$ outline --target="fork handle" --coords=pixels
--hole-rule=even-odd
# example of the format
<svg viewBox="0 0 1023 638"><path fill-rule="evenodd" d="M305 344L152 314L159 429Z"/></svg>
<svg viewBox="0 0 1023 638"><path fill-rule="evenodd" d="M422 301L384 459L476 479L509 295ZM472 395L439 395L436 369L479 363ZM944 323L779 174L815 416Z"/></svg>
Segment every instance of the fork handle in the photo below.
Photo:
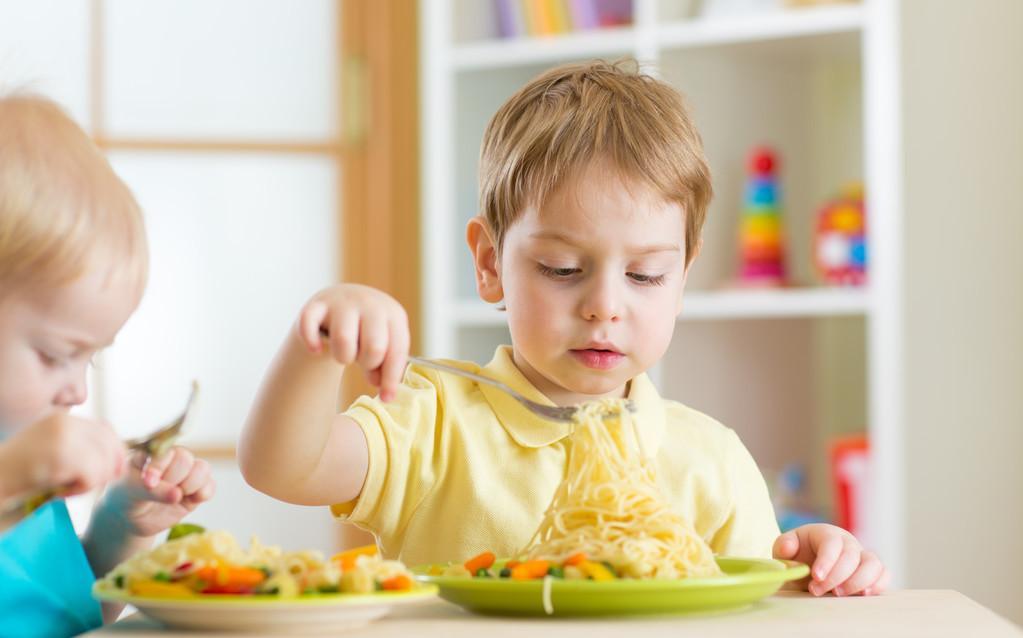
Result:
<svg viewBox="0 0 1023 638"><path fill-rule="evenodd" d="M431 360L414 356L408 356L408 362L428 367L460 376L493 386L514 397L519 398L521 394L505 384L496 380L467 371L457 367L441 363Z"/></svg>

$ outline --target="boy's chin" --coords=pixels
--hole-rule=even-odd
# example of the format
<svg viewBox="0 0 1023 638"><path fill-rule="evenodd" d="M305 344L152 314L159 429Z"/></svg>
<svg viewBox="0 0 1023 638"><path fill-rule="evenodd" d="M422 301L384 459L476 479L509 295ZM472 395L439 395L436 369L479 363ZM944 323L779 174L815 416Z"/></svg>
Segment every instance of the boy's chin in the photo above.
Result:
<svg viewBox="0 0 1023 638"><path fill-rule="evenodd" d="M564 387L572 393L591 396L595 399L605 396L620 389L629 381L624 372L618 370L611 372L592 372L573 376Z"/></svg>

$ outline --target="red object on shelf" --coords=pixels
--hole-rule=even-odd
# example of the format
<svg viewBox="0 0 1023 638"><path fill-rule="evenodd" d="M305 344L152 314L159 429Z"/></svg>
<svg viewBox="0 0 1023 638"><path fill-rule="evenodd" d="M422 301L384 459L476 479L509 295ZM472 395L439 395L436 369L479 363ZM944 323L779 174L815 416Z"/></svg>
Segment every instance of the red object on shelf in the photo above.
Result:
<svg viewBox="0 0 1023 638"><path fill-rule="evenodd" d="M870 475L869 443L865 434L836 439L831 446L831 464L835 501L835 523L859 538L866 534L867 503Z"/></svg>
<svg viewBox="0 0 1023 638"><path fill-rule="evenodd" d="M777 164L776 156L772 149L768 147L757 147L751 153L749 157L748 168L749 172L755 175L760 176L770 175L774 173L774 170Z"/></svg>

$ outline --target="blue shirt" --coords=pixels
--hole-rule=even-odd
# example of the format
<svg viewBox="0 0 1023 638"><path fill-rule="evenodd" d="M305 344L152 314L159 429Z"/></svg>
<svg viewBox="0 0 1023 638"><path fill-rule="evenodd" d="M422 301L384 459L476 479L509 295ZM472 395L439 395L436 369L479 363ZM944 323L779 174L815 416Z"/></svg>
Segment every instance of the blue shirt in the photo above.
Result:
<svg viewBox="0 0 1023 638"><path fill-rule="evenodd" d="M63 501L51 501L0 535L0 638L65 637L79 634L103 625L100 604L90 595L94 577L83 548L73 528L66 506Z"/></svg>

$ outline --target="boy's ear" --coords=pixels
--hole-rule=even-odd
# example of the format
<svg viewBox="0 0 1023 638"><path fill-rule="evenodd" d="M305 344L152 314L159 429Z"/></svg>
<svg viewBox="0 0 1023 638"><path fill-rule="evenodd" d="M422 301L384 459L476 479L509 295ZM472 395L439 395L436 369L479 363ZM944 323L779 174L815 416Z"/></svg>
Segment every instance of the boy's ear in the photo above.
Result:
<svg viewBox="0 0 1023 638"><path fill-rule="evenodd" d="M486 223L482 217L476 216L469 220L466 231L466 239L473 256L477 291L482 300L489 303L499 303L503 298L503 290L500 279L500 270L497 249Z"/></svg>

